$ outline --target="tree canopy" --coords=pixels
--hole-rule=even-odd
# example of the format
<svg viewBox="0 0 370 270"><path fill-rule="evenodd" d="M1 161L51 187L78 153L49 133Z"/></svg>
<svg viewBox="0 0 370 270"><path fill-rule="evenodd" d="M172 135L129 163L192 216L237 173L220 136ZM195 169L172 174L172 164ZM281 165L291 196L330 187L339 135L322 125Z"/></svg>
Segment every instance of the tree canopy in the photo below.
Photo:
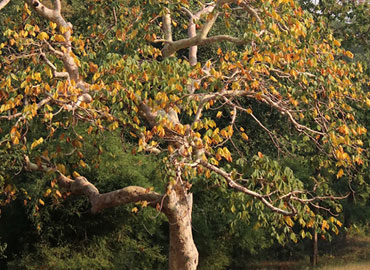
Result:
<svg viewBox="0 0 370 270"><path fill-rule="evenodd" d="M235 192L243 201L241 209L233 205L230 210L243 212L258 211L261 222L287 227L293 241L306 236L305 229L298 234L291 229L295 223L306 229L314 227L324 234L330 230L337 231L341 223L333 217L323 219L314 209L324 210L332 214L340 210L334 202L348 194L336 194L331 188L332 181L354 181L353 175L365 162L363 137L367 130L358 119L358 113L370 106L367 78L361 63L352 61L353 53L343 48L323 22L317 22L293 0L264 1L222 0L208 2L183 0L173 1L130 0L69 2L57 0L50 3L36 0L14 1L3 0L0 4L0 18L5 22L0 28L4 34L0 39L0 99L1 203L5 205L21 195L25 204L31 199L26 190L17 187L15 180L20 175L32 174L49 178L50 186L44 189L34 208L36 215L49 197L55 202L73 195L82 195L88 198L93 214L121 204L138 203L131 211L137 212L139 207L151 206L168 218L170 231L169 269L197 269L198 254L192 238L191 217L193 202L192 189L208 182ZM153 183L140 186L141 182L100 194L92 169L99 166L104 140L112 137L121 139L123 145L134 145L130 154L155 155L162 165L163 189ZM305 160L313 173L309 178L301 179L287 166L289 159Z"/></svg>

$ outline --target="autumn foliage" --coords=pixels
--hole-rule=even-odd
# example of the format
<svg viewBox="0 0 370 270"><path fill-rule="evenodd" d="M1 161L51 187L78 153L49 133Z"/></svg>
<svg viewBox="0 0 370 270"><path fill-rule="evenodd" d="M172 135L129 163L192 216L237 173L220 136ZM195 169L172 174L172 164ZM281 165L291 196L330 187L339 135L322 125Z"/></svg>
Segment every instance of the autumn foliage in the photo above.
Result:
<svg viewBox="0 0 370 270"><path fill-rule="evenodd" d="M370 106L370 96L364 89L369 86L361 64L351 61L353 54L341 47L341 42L335 39L323 23L316 22L292 0L235 1L221 0L204 3L200 1L85 1L82 7L70 6L62 0L48 6L36 0L14 2L19 11L9 5L0 11L12 14L2 27L3 35L0 40L0 151L16 153L13 163L23 170L51 174L52 184L43 195L59 199L71 194L88 195L94 212L124 203L139 202L156 208L179 223L175 203L188 205L178 213L191 216L191 187L206 179L227 183L230 189L248 196L257 204L284 216L277 221L289 227L299 224L304 228L316 227L323 232L342 225L334 218L316 217L312 209L327 209L330 213L330 206L322 206L321 202L344 198L347 194L334 194L327 185L334 177L338 181L352 180L353 171L364 164L363 136L368 131L357 119L356 112ZM139 152L158 155L167 168L166 191L162 194L149 189L132 186L101 195L94 185L94 179L84 179L81 172L99 164L87 164L83 145L92 137L108 132L135 144L131 154ZM294 155L293 141L309 147L317 171L327 171L326 177L313 176L312 183L305 183L296 178L290 168L284 168L278 156ZM14 175L9 164L0 177L3 198L8 202L19 192L12 182ZM266 140L259 145L254 129L264 132L273 151L265 151ZM185 261L170 256L170 268L175 269ZM190 225L175 232L180 235L185 230L192 242ZM188 269L197 265L197 254L192 246L191 256L196 258ZM292 233L290 237L293 241L306 235L303 230L299 235ZM276 121L268 121L268 111L273 112ZM41 197L38 208L45 204ZM171 264L171 258L179 264Z"/></svg>

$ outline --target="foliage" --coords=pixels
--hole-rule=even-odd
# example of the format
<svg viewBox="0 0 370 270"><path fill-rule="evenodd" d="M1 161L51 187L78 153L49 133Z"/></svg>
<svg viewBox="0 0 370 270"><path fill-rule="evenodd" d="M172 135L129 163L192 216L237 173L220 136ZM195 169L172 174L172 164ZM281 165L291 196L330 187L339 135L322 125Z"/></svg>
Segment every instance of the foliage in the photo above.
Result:
<svg viewBox="0 0 370 270"><path fill-rule="evenodd" d="M134 0L67 2L55 1L49 6L36 0L16 1L8 7L11 20L7 20L0 46L0 151L10 158L0 167L3 205L21 195L25 205L30 203L38 231L47 231L51 224L42 223L44 205L58 208L61 199L72 198L74 194L86 195L94 213L113 206L133 202L132 215L148 205L165 214L173 231L179 226L178 239L184 232L191 243L177 242L178 248L170 248L170 252L181 253L185 259L197 255L192 239L190 225L192 204L190 198L192 193L207 191L205 183L218 186L221 203L231 202L221 211L225 223L235 212L237 219L252 222L254 227L270 227L272 236L282 243L310 237L312 228L327 237L339 231L341 221L320 212L335 213L341 210L335 200L345 196L333 186L338 182L362 182L353 172L360 169L366 162L364 155L366 127L358 120L370 104L369 84L362 63L353 60L353 54L328 30L323 22L317 22L293 0L236 1L222 0L206 3L199 1L140 1ZM149 175L139 171L144 153L157 154L151 165L161 162L161 171L148 169ZM106 165L115 157L120 140L124 146L134 142L135 147L110 166ZM229 264L229 255L224 247L218 262L205 262L222 268ZM249 235L235 223L231 220L230 227L234 234ZM99 239L90 248L110 246L109 240ZM206 209L210 198L208 194L195 209ZM23 169L17 178L10 170L14 164ZM37 179L24 188L19 179ZM290 169L298 164L306 165L307 171ZM86 203L69 199L78 209ZM241 245L257 246L242 238ZM196 266L197 258L193 258L192 269ZM232 235L221 231L224 238ZM14 19L21 12L22 19ZM83 251L88 255L90 246Z"/></svg>
<svg viewBox="0 0 370 270"><path fill-rule="evenodd" d="M50 178L45 179L29 174L27 178L21 178L16 187L27 189L32 200L27 203L25 212L22 198L18 198L15 203L6 207L1 218L0 234L5 242L9 243L6 253L10 262L8 266L12 269L32 269L50 267L54 269L78 269L90 267L92 269L164 269L167 261L166 257L161 254L167 241L166 228L162 226L163 218L149 209L141 209L137 215L132 216L132 207L121 207L97 216L87 212L86 200L77 198L71 198L65 201L55 201L52 194L44 191L49 189L51 183ZM95 175L100 189L108 191L123 185L128 185L134 180L143 185L148 185L148 179L152 179L152 185L160 174L158 170L158 163L149 157L141 156L133 156L126 153L113 135L100 141L110 142L99 144L103 151L100 157L100 166L98 170L93 168L86 170L86 174ZM93 143L85 142L86 151L90 153L94 152ZM43 200L45 206L40 206L39 197ZM118 168L126 167L117 173Z"/></svg>

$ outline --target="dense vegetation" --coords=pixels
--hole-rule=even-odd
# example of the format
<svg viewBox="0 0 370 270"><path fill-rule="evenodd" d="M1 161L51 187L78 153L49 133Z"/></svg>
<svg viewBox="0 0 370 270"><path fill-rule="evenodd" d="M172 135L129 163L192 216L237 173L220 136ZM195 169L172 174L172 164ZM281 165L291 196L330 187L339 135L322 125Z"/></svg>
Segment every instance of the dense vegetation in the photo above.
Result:
<svg viewBox="0 0 370 270"><path fill-rule="evenodd" d="M370 121L367 111L370 106L369 81L369 4L352 1L300 1L300 5L292 0L270 1L143 1L125 0L109 1L10 1L2 0L0 6L0 80L0 269L168 269L222 269L241 269L250 262L267 259L300 259L311 254L311 241L318 235L325 249L328 240L343 241L346 227L354 225L365 228L369 225L369 179L368 152L370 140L366 132Z"/></svg>

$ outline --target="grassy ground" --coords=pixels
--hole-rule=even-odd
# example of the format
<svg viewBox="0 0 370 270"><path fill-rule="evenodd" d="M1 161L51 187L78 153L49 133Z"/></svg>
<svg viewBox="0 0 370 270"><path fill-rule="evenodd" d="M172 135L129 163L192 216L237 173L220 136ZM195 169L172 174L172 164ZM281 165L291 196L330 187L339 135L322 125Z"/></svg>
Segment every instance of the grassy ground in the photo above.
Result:
<svg viewBox="0 0 370 270"><path fill-rule="evenodd" d="M324 266L319 268L319 270L369 270L370 268L370 262L360 262L358 263L349 263L339 266L340 265L334 266Z"/></svg>
<svg viewBox="0 0 370 270"><path fill-rule="evenodd" d="M319 257L318 260L318 266L314 268L311 267L309 261L302 261L276 262L272 261L268 262L260 262L249 266L247 269L252 270L325 270L370 270L370 236L363 234L358 234L350 231L345 241L339 241L326 250L326 254Z"/></svg>
<svg viewBox="0 0 370 270"><path fill-rule="evenodd" d="M370 270L370 237L362 235L352 235L348 237L343 245L339 245L334 249L330 255L326 255L320 258L319 259L319 270Z"/></svg>

